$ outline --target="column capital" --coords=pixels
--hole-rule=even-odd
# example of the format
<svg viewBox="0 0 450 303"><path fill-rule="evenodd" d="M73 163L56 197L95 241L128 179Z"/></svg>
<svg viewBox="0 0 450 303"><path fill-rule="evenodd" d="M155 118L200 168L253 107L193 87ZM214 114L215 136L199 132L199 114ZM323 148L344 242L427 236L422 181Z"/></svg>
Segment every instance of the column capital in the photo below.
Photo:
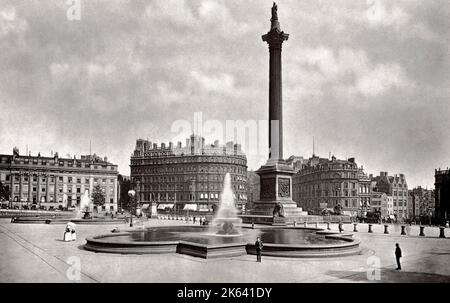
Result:
<svg viewBox="0 0 450 303"><path fill-rule="evenodd" d="M281 48L282 43L287 40L288 40L289 36L290 35L283 32L284 31L280 31L277 29L273 29L266 34L261 36L263 41L268 43L269 45L269 49L274 48Z"/></svg>

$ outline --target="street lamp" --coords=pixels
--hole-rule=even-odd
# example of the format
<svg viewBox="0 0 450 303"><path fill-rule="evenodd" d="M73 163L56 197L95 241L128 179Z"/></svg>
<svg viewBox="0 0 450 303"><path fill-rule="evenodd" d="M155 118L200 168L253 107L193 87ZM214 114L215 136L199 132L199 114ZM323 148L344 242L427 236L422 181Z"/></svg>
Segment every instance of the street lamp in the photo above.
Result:
<svg viewBox="0 0 450 303"><path fill-rule="evenodd" d="M133 214L132 210L133 210L135 196L136 194L135 190L130 190L128 191L128 195L130 198L130 227L133 227L133 217L132 219Z"/></svg>

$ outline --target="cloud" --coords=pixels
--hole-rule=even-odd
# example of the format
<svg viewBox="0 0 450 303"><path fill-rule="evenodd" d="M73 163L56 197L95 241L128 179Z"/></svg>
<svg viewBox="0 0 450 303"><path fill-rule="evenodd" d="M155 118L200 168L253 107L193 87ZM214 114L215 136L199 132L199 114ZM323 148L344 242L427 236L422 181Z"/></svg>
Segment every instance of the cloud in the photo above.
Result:
<svg viewBox="0 0 450 303"><path fill-rule="evenodd" d="M296 90L299 94L318 96L323 95L323 90L335 90L344 91L349 94L362 94L367 97L373 97L387 93L391 88L411 86L412 84L399 64L394 62L382 63L377 64L372 62L369 59L366 52L362 50L356 50L345 47L335 51L324 46L314 48L303 48L297 51L298 55L291 60L294 61L290 78L295 80L295 84L291 84L304 89Z"/></svg>
<svg viewBox="0 0 450 303"><path fill-rule="evenodd" d="M373 69L368 71L357 80L356 85L357 90L366 96L374 96L382 94L392 88L405 86L409 86L409 82L403 72L401 68L398 64L380 64Z"/></svg>
<svg viewBox="0 0 450 303"><path fill-rule="evenodd" d="M191 9L188 4L187 0L169 0L165 1L152 1L145 9L146 16L152 20L158 21L166 23L167 22L180 26L185 26L190 27L196 23L196 20Z"/></svg>
<svg viewBox="0 0 450 303"><path fill-rule="evenodd" d="M371 0L367 2L369 6L366 11L365 14L366 19L371 26L395 26L399 27L405 25L408 21L410 17L405 11L398 7L394 6L389 9L386 6L383 1L377 0Z"/></svg>
<svg viewBox="0 0 450 303"><path fill-rule="evenodd" d="M28 28L28 23L23 19L17 16L16 8L12 6L7 6L0 10L0 39L5 38L8 34L13 33L21 33L25 32Z"/></svg>
<svg viewBox="0 0 450 303"><path fill-rule="evenodd" d="M202 111L204 119L228 120L267 119L269 53L260 36L269 30L271 1L208 0L190 1L111 1L99 0L83 2L80 21L68 21L66 17L67 6L64 1L23 1L3 0L0 10L0 108L4 115L0 123L0 152L9 154L14 145L48 154L52 148L63 154L80 154L92 139L95 153L107 156L118 165L122 173L129 174L129 159L136 138L145 137L158 142L172 138L170 127L176 119L191 119L194 112ZM407 171L422 185L432 184L433 166L450 162L450 156L442 151L450 149L447 118L450 114L448 82L450 67L448 48L450 20L446 1L402 1L284 0L278 5L281 28L291 35L283 46L283 92L285 124L285 155L309 156L308 142L314 134L326 156L330 150L343 157L353 153L360 163L377 171L390 166ZM420 172L408 167L405 160L421 159ZM254 157L249 160L250 168L258 168L262 160ZM430 125L430 130L420 131L414 121L420 121L420 127ZM435 135L440 147L430 145ZM376 153L380 145L390 147ZM404 140L409 136L415 136L413 140Z"/></svg>
<svg viewBox="0 0 450 303"><path fill-rule="evenodd" d="M203 89L209 92L212 92L228 94L233 93L234 85L234 78L231 74L223 73L215 75L207 75L199 71L192 71L191 74L192 78L197 82L197 86L199 86Z"/></svg>

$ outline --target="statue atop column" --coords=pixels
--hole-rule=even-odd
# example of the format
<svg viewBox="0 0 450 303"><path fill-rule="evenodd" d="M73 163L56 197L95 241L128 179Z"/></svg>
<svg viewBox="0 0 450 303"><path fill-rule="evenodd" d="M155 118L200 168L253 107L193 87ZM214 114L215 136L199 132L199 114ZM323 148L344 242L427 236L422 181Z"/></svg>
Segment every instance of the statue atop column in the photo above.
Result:
<svg viewBox="0 0 450 303"><path fill-rule="evenodd" d="M277 11L277 5L274 1L273 3L272 10L272 16L271 21L278 20Z"/></svg>
<svg viewBox="0 0 450 303"><path fill-rule="evenodd" d="M281 31L280 26L280 24L278 20L277 9L277 5L274 1L273 4L271 11L271 20L270 18L271 24L271 30L278 29L276 30Z"/></svg>

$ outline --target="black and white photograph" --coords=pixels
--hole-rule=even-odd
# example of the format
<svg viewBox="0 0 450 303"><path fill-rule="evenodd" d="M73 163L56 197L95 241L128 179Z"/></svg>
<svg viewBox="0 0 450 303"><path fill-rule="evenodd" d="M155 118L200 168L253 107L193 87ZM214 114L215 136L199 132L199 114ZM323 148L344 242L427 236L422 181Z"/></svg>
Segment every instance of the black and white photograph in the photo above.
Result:
<svg viewBox="0 0 450 303"><path fill-rule="evenodd" d="M450 283L450 1L444 0L148 0L0 0L0 283L151 283L176 285L167 295L173 298L215 302L220 299L237 298L269 302L281 293L271 283L325 284ZM237 287L208 287L209 282L215 285L243 284Z"/></svg>

